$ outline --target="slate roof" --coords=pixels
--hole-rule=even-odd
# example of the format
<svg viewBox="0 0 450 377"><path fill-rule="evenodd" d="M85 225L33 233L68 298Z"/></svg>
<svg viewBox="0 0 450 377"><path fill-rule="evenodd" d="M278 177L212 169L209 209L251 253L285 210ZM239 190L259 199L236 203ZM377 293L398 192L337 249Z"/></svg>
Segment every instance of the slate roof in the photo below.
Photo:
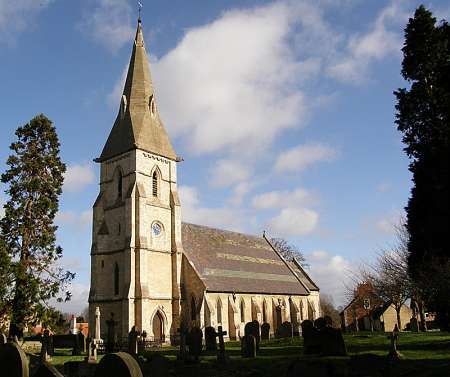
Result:
<svg viewBox="0 0 450 377"><path fill-rule="evenodd" d="M162 123L157 110L144 40L140 21L138 21L137 29L122 98L121 107L100 157L95 161L100 162L136 148L175 160L177 157ZM151 108L152 99L155 104L153 114Z"/></svg>
<svg viewBox="0 0 450 377"><path fill-rule="evenodd" d="M182 223L182 242L185 255L195 268L208 291L219 292L254 293L301 295L308 295L309 291L299 280L298 276L288 267L287 263L272 248L265 238L186 223Z"/></svg>
<svg viewBox="0 0 450 377"><path fill-rule="evenodd" d="M300 264L296 259L293 260L288 262L289 265L302 282L309 290L314 291L319 291L318 287L305 271Z"/></svg>

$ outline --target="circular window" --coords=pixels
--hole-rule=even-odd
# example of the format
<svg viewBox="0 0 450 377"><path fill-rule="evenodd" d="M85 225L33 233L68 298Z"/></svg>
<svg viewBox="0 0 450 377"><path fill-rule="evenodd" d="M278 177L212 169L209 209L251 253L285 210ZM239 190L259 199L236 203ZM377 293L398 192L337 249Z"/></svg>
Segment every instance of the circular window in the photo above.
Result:
<svg viewBox="0 0 450 377"><path fill-rule="evenodd" d="M158 236L160 235L162 231L162 225L156 222L152 224L152 233L154 236Z"/></svg>

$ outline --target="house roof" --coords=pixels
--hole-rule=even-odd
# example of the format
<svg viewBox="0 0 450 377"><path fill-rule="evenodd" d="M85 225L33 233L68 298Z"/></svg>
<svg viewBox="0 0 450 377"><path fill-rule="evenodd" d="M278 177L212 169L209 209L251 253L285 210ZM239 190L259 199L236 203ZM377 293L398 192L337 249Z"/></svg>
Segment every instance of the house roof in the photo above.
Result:
<svg viewBox="0 0 450 377"><path fill-rule="evenodd" d="M118 115L100 156L96 161L100 162L134 149L139 149L171 159L176 160L176 154L171 144L160 118L156 103L144 41L141 23L139 19L128 70Z"/></svg>
<svg viewBox="0 0 450 377"><path fill-rule="evenodd" d="M256 293L302 295L308 295L308 290L297 275L293 272L286 261L276 252L265 238L203 226L186 223L182 223L182 242L185 255L195 268L208 291L246 293Z"/></svg>

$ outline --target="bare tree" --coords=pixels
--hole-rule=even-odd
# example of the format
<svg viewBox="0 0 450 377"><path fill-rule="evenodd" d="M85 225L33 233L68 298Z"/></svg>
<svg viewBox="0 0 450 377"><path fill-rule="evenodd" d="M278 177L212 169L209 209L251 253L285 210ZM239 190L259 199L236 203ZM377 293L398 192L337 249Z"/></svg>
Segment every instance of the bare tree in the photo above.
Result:
<svg viewBox="0 0 450 377"><path fill-rule="evenodd" d="M291 244L283 238L272 238L270 241L275 248L285 259L290 261L294 258L300 263L302 267L307 267L308 265L304 256L302 252L296 246Z"/></svg>
<svg viewBox="0 0 450 377"><path fill-rule="evenodd" d="M323 316L328 316L332 319L333 323L333 327L340 327L340 317L339 312L335 307L333 299L331 295L325 294L321 294L320 297L320 307L322 315Z"/></svg>

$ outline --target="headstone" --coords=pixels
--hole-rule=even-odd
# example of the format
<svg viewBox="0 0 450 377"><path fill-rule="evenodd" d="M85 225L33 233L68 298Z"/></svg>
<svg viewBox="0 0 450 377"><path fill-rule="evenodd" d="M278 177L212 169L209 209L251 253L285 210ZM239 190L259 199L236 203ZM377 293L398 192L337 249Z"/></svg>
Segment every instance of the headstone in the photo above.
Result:
<svg viewBox="0 0 450 377"><path fill-rule="evenodd" d="M333 327L333 321L331 317L332 316L327 315L326 314L323 318L325 322L325 326L329 327Z"/></svg>
<svg viewBox="0 0 450 377"><path fill-rule="evenodd" d="M304 342L304 354L319 354L321 351L321 346L319 336L319 332L314 326L312 320L306 320L301 323L302 331L302 335Z"/></svg>
<svg viewBox="0 0 450 377"><path fill-rule="evenodd" d="M97 363L97 345L95 339L90 339L89 342L88 353L87 362L93 364L93 363Z"/></svg>
<svg viewBox="0 0 450 377"><path fill-rule="evenodd" d="M198 361L200 355L202 350L202 340L203 334L200 328L196 327L193 327L190 332L188 338L189 353L193 358L196 361Z"/></svg>
<svg viewBox="0 0 450 377"><path fill-rule="evenodd" d="M324 356L347 356L346 349L344 339L342 334L341 329L335 329L329 326L324 327L319 333L319 337L321 342L321 354Z"/></svg>
<svg viewBox="0 0 450 377"><path fill-rule="evenodd" d="M216 331L214 327L209 326L205 328L205 347L206 351L217 351L217 347L216 338L217 335Z"/></svg>
<svg viewBox="0 0 450 377"><path fill-rule="evenodd" d="M0 345L0 369L2 376L15 377L29 377L29 372L28 361L25 353L17 343L10 342L5 344Z"/></svg>
<svg viewBox="0 0 450 377"><path fill-rule="evenodd" d="M397 351L397 344L399 336L399 330L397 324L396 324L391 334L388 338L391 342L390 347L390 351L388 355L388 359L393 360L398 360L402 358L403 357L401 353Z"/></svg>
<svg viewBox="0 0 450 377"><path fill-rule="evenodd" d="M264 340L268 340L270 336L270 324L268 323L263 323L261 326L261 339Z"/></svg>
<svg viewBox="0 0 450 377"><path fill-rule="evenodd" d="M318 317L314 322L314 327L319 330L320 330L326 327L326 322L325 318L321 317Z"/></svg>
<svg viewBox="0 0 450 377"><path fill-rule="evenodd" d="M285 338L292 337L293 333L291 332L293 331L291 322L286 321L284 322L283 322L278 330L278 336L282 338Z"/></svg>
<svg viewBox="0 0 450 377"><path fill-rule="evenodd" d="M138 363L134 357L128 353L124 352L120 352L116 353L107 354L102 358L97 366L95 373L95 377L143 377L141 369Z"/></svg>
<svg viewBox="0 0 450 377"><path fill-rule="evenodd" d="M7 342L7 338L5 334L4 333L0 333L0 345L2 344L6 344Z"/></svg>
<svg viewBox="0 0 450 377"><path fill-rule="evenodd" d="M101 342L101 337L100 320L100 316L101 316L99 307L96 307L95 312L95 335L94 339L97 343Z"/></svg>
<svg viewBox="0 0 450 377"><path fill-rule="evenodd" d="M259 351L260 343L261 339L260 328L259 322L256 320L251 321L250 334L254 336L256 341L256 345L257 351Z"/></svg>
<svg viewBox="0 0 450 377"><path fill-rule="evenodd" d="M77 335L77 343L79 347L81 352L86 353L86 340L84 335L80 330Z"/></svg>
<svg viewBox="0 0 450 377"><path fill-rule="evenodd" d="M182 323L179 329L178 328L178 332L180 335L180 341L179 348L180 346L178 357L177 355L178 360L184 361L187 359L186 348L186 343L187 331L184 325Z"/></svg>
<svg viewBox="0 0 450 377"><path fill-rule="evenodd" d="M411 331L414 332L419 332L419 330L418 321L416 317L412 317L414 318L411 318L410 323Z"/></svg>
<svg viewBox="0 0 450 377"><path fill-rule="evenodd" d="M256 340L254 336L252 335L244 335L241 340L241 356L244 358L255 358L256 356Z"/></svg>
<svg viewBox="0 0 450 377"><path fill-rule="evenodd" d="M111 312L111 316L109 320L106 321L107 329L107 336L106 345L105 349L106 353L110 353L114 352L115 344L115 327L117 323L118 322L114 320L114 313Z"/></svg>
<svg viewBox="0 0 450 377"><path fill-rule="evenodd" d="M138 346L137 342L139 334L138 330L137 332L134 325L128 335L128 351L132 356L136 356L138 351Z"/></svg>
<svg viewBox="0 0 450 377"><path fill-rule="evenodd" d="M51 360L50 351L50 334L48 329L46 329L41 339L41 346L40 357L41 361L46 362Z"/></svg>
<svg viewBox="0 0 450 377"><path fill-rule="evenodd" d="M33 374L33 377L64 377L54 366L46 362L42 362L39 366L35 374Z"/></svg>
<svg viewBox="0 0 450 377"><path fill-rule="evenodd" d="M224 335L227 335L227 332L222 330L222 326L218 326L217 336L219 337L219 348L218 352L217 357L218 362L222 363L226 362L225 346L224 339Z"/></svg>

